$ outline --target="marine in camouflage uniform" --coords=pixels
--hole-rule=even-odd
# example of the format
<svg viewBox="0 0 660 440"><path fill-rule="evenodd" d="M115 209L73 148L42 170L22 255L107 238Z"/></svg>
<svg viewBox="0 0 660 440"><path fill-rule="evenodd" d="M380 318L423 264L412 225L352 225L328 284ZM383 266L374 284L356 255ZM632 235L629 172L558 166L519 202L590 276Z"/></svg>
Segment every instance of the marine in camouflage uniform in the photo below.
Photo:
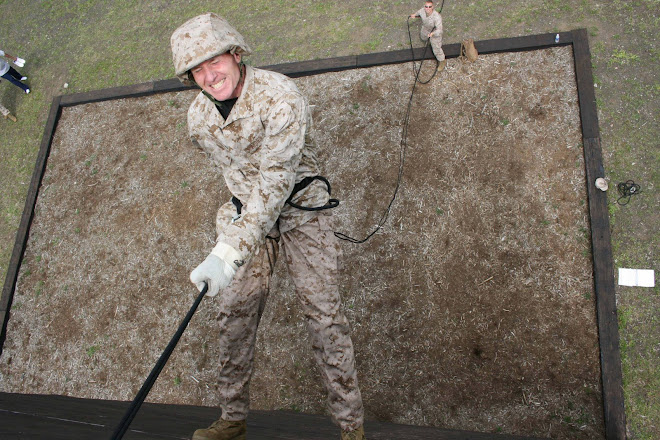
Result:
<svg viewBox="0 0 660 440"><path fill-rule="evenodd" d="M422 18L422 25L420 31L420 37L425 43L429 38L429 34L433 33L430 38L430 42L432 50L437 60L441 62L445 60L445 55L442 49L442 41L443 31L442 18L439 12L433 9L433 2L426 2L424 7L410 16ZM426 13L430 10L430 14Z"/></svg>
<svg viewBox="0 0 660 440"><path fill-rule="evenodd" d="M349 324L342 311L338 285L338 266L342 251L334 232L331 211L306 211L295 208L286 203L295 185L307 177L317 176L320 172L314 145L310 137L311 117L308 103L292 81L283 75L239 64L238 95L233 107L223 108L230 100L223 100L228 94L222 91L228 81L233 88L231 71L219 65L227 60L239 60L251 52L241 35L216 14L206 14L189 20L173 33L171 41L176 73L184 83L197 82L203 90L189 107L188 123L191 140L207 153L220 170L234 199L219 207L216 219L217 243L208 258L191 273L191 280L200 288L207 282L212 297L222 288L219 303L220 333L219 386L221 418L207 429L196 431L193 439L245 439L245 421L249 407L249 388L257 329L268 296L270 279L278 253L282 252L305 316L313 350L327 390L329 408L345 439L363 439L363 406L357 380ZM328 189L320 180L315 181L294 194L291 201L299 205L311 207L325 206L329 199ZM231 72L225 78L219 71Z"/></svg>

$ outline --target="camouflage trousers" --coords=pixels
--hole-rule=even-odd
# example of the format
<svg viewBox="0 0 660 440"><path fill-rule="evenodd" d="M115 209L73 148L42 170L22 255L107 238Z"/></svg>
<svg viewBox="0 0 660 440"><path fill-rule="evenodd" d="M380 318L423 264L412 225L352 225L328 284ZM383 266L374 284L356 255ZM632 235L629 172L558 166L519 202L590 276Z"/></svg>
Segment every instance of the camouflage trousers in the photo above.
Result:
<svg viewBox="0 0 660 440"><path fill-rule="evenodd" d="M445 60L445 56L444 52L442 48L442 35L438 36L434 35L434 36L430 38L430 44L433 52L437 60L441 62ZM420 32L420 37L424 43L429 40L428 34L433 30L431 29L427 29L423 27Z"/></svg>
<svg viewBox="0 0 660 440"><path fill-rule="evenodd" d="M220 293L220 356L219 389L222 418L229 420L242 420L247 417L249 406L249 383L253 370L254 349L258 325L266 303L272 271L281 246L289 273L294 283L311 339L313 352L328 394L328 403L333 420L343 429L353 430L363 424L363 407L357 380L349 323L342 311L338 283L341 248L333 232L332 216L327 210L304 224L279 236L279 240L267 239L249 263L239 269L231 285Z"/></svg>

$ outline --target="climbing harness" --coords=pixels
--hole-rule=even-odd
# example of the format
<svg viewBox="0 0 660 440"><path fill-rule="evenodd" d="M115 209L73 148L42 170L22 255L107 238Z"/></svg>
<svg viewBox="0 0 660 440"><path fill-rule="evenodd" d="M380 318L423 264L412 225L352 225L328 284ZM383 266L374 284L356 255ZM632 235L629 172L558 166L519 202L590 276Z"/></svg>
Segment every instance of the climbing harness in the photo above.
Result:
<svg viewBox="0 0 660 440"><path fill-rule="evenodd" d="M329 195L331 195L331 187L329 181L323 176L318 175L316 176L310 176L306 177L300 182L295 185L293 189L291 194L287 200L286 203L295 208L306 211L318 211L335 208L339 205L339 200L331 198L328 201L326 205L319 207L308 207L302 206L297 204L292 201L293 196L300 191L305 188L315 180L319 180L325 183L327 190Z"/></svg>
<svg viewBox="0 0 660 440"><path fill-rule="evenodd" d="M339 199L330 198L325 205L318 207L308 207L297 204L292 201L294 195L308 186L315 180L319 180L325 183L329 195L331 195L331 186L327 178L319 175L311 176L306 177L295 185L291 193L285 203L297 209L308 211L318 211L335 208L340 204ZM242 213L243 203L237 197L233 196L231 200L235 207L238 214L233 218L233 222L239 219Z"/></svg>

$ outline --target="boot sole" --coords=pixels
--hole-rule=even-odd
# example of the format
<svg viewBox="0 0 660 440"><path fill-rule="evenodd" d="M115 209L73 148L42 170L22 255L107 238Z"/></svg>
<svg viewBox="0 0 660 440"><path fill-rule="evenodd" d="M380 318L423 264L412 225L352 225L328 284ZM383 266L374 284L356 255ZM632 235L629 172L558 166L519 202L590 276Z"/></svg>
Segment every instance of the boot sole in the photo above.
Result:
<svg viewBox="0 0 660 440"><path fill-rule="evenodd" d="M246 440L246 433L245 433L232 437L226 440ZM192 440L208 440L212 439L209 437L203 436L198 436L194 434L192 438Z"/></svg>

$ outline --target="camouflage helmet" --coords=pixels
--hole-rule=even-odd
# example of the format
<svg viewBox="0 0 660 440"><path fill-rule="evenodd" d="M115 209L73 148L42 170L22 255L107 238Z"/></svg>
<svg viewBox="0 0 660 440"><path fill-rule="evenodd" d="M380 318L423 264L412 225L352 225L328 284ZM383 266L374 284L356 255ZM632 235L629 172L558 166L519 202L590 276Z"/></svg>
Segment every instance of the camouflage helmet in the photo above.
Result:
<svg viewBox="0 0 660 440"><path fill-rule="evenodd" d="M208 13L190 19L173 32L171 39L171 46L176 76L186 85L194 84L189 74L190 69L213 57L227 52L236 53L246 56L250 54L251 50L242 37L225 19L213 13Z"/></svg>

